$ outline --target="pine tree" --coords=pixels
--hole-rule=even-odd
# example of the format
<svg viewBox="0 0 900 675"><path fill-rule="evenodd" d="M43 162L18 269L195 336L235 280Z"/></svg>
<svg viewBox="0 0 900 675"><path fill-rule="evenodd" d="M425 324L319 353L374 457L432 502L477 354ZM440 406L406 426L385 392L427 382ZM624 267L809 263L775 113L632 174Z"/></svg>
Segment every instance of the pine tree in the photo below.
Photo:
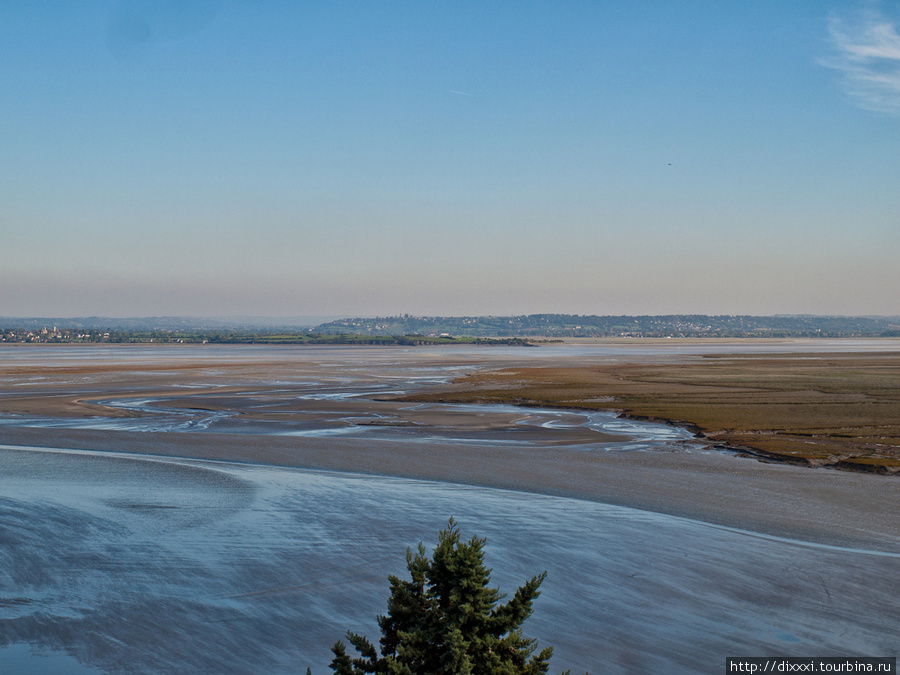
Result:
<svg viewBox="0 0 900 675"><path fill-rule="evenodd" d="M447 529L441 531L431 559L427 557L424 545L420 543L416 552L408 549L406 559L410 580L389 576L391 587L387 615L379 617L381 656L365 637L348 631L346 638L360 655L354 659L350 657L343 642L339 641L331 648L335 656L330 665L337 675L362 675L366 673L406 675L434 674L487 675L535 675L547 672L553 647L546 647L534 656L536 640L525 638L521 632L521 624L533 613L532 605L546 576L546 571L530 579L504 604L498 604L504 597L498 589L489 587L491 570L484 566L484 540L473 536L468 542L462 542L457 524L451 517Z"/></svg>

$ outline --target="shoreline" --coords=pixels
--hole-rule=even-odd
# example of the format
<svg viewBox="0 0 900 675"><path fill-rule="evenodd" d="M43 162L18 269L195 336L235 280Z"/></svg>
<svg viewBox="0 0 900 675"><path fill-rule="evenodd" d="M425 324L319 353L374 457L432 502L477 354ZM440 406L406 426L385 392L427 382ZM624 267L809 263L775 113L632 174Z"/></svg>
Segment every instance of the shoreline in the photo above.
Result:
<svg viewBox="0 0 900 675"><path fill-rule="evenodd" d="M711 438L694 423L649 416L631 414L621 410L617 416L623 419L663 424L683 429L691 433L699 440L706 442L711 449L732 453L742 458L753 459L759 462L788 465L807 468L864 473L887 476L900 476L900 470L890 470L886 467L869 465L847 461L840 461L830 464L825 463L819 464L812 463L808 460L770 452L749 446L717 441Z"/></svg>

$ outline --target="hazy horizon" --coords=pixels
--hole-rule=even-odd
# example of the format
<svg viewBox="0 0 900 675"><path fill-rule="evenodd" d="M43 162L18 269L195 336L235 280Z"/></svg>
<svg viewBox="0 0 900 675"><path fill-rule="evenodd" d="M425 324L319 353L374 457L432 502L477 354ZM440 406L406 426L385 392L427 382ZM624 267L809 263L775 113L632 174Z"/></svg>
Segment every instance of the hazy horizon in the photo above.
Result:
<svg viewBox="0 0 900 675"><path fill-rule="evenodd" d="M411 314L354 316L343 315L281 316L242 315L222 316L173 316L169 315L151 316L0 316L0 328L36 330L46 328L65 330L76 328L94 329L105 328L120 330L175 329L195 330L218 329L238 330L307 329L345 320L359 320L368 321L384 319L408 320L462 320L476 316L483 319L509 319L531 316L553 316L558 313L546 312L536 312L525 315L455 315ZM734 317L812 320L820 319L824 321L833 319L889 321L900 320L900 315L822 315L800 314L742 315L669 314L665 315L594 315L583 313L559 314L565 316L590 318L629 317L678 317L705 316L711 319Z"/></svg>
<svg viewBox="0 0 900 675"><path fill-rule="evenodd" d="M507 314L489 313L473 315L424 313L366 314L351 315L347 314L323 315L199 315L172 315L168 314L148 315L100 315L96 314L86 315L16 315L0 316L0 319L37 319L48 318L65 319L106 318L124 320L137 320L166 318L171 319L221 321L253 320L266 321L293 320L314 320L322 322L344 319L364 318L368 319L409 317L410 318L455 317L462 318L478 316L489 317L533 316L548 315L575 316L723 316L793 317L898 318L900 314L818 314L814 313L724 314L670 312L663 314L620 314L602 314L583 312L562 312L535 311L519 314Z"/></svg>
<svg viewBox="0 0 900 675"><path fill-rule="evenodd" d="M697 314L900 315L900 3L894 2L624 3L270 3L110 1L83 5L51 1L0 6L0 123L4 127L0 188L0 316L37 317L326 317L523 315L544 312L607 315Z"/></svg>

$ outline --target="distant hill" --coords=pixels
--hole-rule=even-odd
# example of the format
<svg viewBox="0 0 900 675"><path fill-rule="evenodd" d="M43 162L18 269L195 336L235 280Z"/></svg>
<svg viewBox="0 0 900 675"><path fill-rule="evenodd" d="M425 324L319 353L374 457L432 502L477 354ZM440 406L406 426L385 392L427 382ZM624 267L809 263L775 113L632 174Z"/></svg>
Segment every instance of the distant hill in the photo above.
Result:
<svg viewBox="0 0 900 675"><path fill-rule="evenodd" d="M418 334L487 337L777 337L879 337L900 336L900 317L860 317L793 315L763 316L735 315L667 315L613 316L552 314L534 314L515 316L432 317L407 315L387 317L342 319L321 324L311 330L316 334L403 335Z"/></svg>
<svg viewBox="0 0 900 675"><path fill-rule="evenodd" d="M270 319L254 317L210 318L172 317L115 318L93 317L67 318L18 318L0 317L0 342L191 342L297 344L386 344L396 342L384 338L402 338L406 342L430 343L448 338L503 338L661 337L900 337L900 317L866 317L787 315L770 316L728 315L667 315L611 316L554 314L448 317L407 315L388 317L336 319L315 325L296 319Z"/></svg>

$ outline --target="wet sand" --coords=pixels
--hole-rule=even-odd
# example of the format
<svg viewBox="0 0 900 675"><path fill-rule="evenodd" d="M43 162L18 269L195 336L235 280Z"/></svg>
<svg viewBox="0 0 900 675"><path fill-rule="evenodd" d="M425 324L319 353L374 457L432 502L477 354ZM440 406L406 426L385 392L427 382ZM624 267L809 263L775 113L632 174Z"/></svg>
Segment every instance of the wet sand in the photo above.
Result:
<svg viewBox="0 0 900 675"><path fill-rule="evenodd" d="M506 592L545 567L551 575L524 633L558 648L551 668L598 672L721 672L726 655L894 655L898 648L892 585L900 548L900 485L896 477L770 464L710 448L681 429L619 420L609 413L410 403L390 399L481 370L565 362L569 367L618 359L671 360L684 356L676 349L652 346L519 349L195 349L0 350L0 518L0 537L11 564L0 575L0 657L31 664L37 657L2 649L28 644L73 655L72 673L85 664L99 672L212 671L323 672L329 645L347 629L375 635L374 615L385 610L386 574L402 572L404 548L422 539L429 547L449 514L459 517L467 534L487 535L494 580ZM81 449L85 454L38 452L36 448ZM684 350L710 349L708 342Z"/></svg>
<svg viewBox="0 0 900 675"><path fill-rule="evenodd" d="M156 406L183 413L225 415L204 433L171 433L163 425L150 434L128 430L0 426L0 444L119 451L397 476L566 496L650 510L748 530L827 543L874 546L900 551L900 522L891 515L900 502L900 485L895 478L762 463L683 441L659 451L637 452L621 448L623 437L582 427L556 428L522 423L525 414L498 407L466 408L401 404L383 399L440 384L464 373L525 365L577 366L618 360L671 361L692 353L825 348L825 341L798 342L689 342L674 349L668 344L511 349L273 348L156 350L144 348L97 349L87 354L76 349L11 350L15 358L3 360L0 412L43 418L133 418L139 429L153 409L108 405L109 401L157 399ZM293 426L295 435L271 435L270 426ZM846 341L835 341L835 349L851 348Z"/></svg>
<svg viewBox="0 0 900 675"><path fill-rule="evenodd" d="M774 539L653 513L592 502L426 481L189 460L168 460L133 454L0 449L0 462L9 481L0 494L0 545L9 564L0 570L0 670L21 664L38 672L263 672L270 673L325 672L330 645L348 629L376 636L375 614L384 612L388 574L402 572L405 548L423 540L430 547L452 513L465 533L487 537L486 563L493 568L492 582L507 593L540 570L549 572L524 633L554 647L553 669L610 673L720 673L727 655L896 654L893 594L886 592L899 556ZM23 653L23 644L71 661L40 669L44 657Z"/></svg>
<svg viewBox="0 0 900 675"><path fill-rule="evenodd" d="M488 447L447 444L426 445L391 441L212 434L156 433L22 428L4 430L0 437L4 445L85 449L313 469L365 473L506 489L575 498L647 510L755 532L828 544L900 552L900 525L895 512L900 502L900 487L894 477L812 469L760 462L715 451L707 452L589 452L579 447L518 447L493 444Z"/></svg>

